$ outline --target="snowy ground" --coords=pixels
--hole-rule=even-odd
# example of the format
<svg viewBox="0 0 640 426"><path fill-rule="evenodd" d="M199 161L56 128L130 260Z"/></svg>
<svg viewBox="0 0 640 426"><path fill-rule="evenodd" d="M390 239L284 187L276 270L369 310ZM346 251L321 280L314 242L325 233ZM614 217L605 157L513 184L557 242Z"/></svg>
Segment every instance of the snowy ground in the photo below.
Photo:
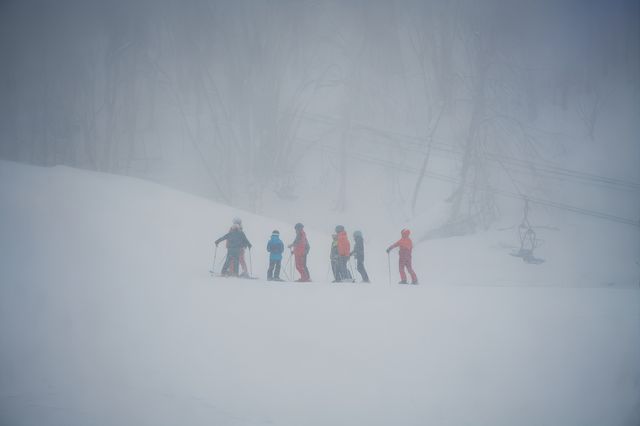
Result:
<svg viewBox="0 0 640 426"><path fill-rule="evenodd" d="M255 275L265 277L265 245L272 229L279 229L286 244L294 238L292 224L244 213L144 181L64 168L45 169L0 162L0 425L580 425L640 425L640 298L637 231L616 225L604 229L578 219L550 236L540 256L548 260L540 266L527 265L507 254L512 235L497 231L422 244L416 248L415 263L422 286L389 286L385 246L395 238L396 229L384 229L369 238L367 261L374 284L328 284L328 229L309 229L311 284L283 284L209 277L214 238L225 233L233 216L241 214L247 234L255 245L251 261ZM599 239L599 244L576 247L572 235Z"/></svg>

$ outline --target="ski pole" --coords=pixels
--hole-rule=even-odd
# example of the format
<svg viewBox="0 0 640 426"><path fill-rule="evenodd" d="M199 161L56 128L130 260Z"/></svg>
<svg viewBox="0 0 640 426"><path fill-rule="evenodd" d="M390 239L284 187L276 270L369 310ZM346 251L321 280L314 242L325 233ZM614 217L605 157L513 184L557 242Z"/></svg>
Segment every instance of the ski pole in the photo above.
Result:
<svg viewBox="0 0 640 426"><path fill-rule="evenodd" d="M351 257L349 257L348 265L349 265L350 272L352 281L355 282L355 275L352 264L351 259Z"/></svg>
<svg viewBox="0 0 640 426"><path fill-rule="evenodd" d="M212 266L210 272L213 274L215 274L216 259L217 255L217 249L218 247L216 243L215 247L213 261Z"/></svg>
<svg viewBox="0 0 640 426"><path fill-rule="evenodd" d="M249 272L251 277L253 277L252 266L252 262L251 249L250 246L248 250L249 252Z"/></svg>
<svg viewBox="0 0 640 426"><path fill-rule="evenodd" d="M288 281L291 281L291 277L289 275L288 271L288 266L290 262L291 258L291 254L289 252L289 256L286 263L285 264L283 269L282 270L286 277Z"/></svg>
<svg viewBox="0 0 640 426"><path fill-rule="evenodd" d="M228 255L227 253L227 256L221 258L221 259L218 265L222 273L222 271L223 267L224 269L224 265L227 261Z"/></svg>
<svg viewBox="0 0 640 426"><path fill-rule="evenodd" d="M388 251L387 250L388 260L388 264L389 280L389 284L391 287L391 272L390 259L390 255Z"/></svg>
<svg viewBox="0 0 640 426"><path fill-rule="evenodd" d="M294 272L293 262L291 262L290 266L290 270L292 281L295 279ZM292 256L293 255L290 255L290 259Z"/></svg>

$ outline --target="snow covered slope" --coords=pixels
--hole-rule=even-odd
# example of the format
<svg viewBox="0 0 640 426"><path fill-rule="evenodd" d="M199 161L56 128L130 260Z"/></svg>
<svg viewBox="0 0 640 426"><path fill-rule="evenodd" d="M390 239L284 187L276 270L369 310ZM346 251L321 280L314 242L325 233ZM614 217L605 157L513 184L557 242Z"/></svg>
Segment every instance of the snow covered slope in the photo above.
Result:
<svg viewBox="0 0 640 426"><path fill-rule="evenodd" d="M507 255L498 231L418 245L415 262L422 286L389 286L385 246L395 238L396 230L382 229L367 240L367 261L374 284L328 284L329 229L309 229L311 284L276 283L209 277L214 239L226 232L233 216L240 215L254 247L251 260L254 274L265 277L267 240L272 229L279 229L286 244L293 239L293 225L239 211L144 181L65 168L35 168L0 161L0 425L286 425L640 425L640 290L630 260L638 255L633 234L623 228L615 238L603 238L602 247L580 252L559 236L547 246L547 262L533 267Z"/></svg>

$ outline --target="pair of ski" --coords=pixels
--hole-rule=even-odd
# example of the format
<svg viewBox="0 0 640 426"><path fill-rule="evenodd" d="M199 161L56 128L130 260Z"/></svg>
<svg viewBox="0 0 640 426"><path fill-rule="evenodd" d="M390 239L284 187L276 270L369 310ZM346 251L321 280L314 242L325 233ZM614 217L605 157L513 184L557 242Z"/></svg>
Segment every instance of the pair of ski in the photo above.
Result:
<svg viewBox="0 0 640 426"><path fill-rule="evenodd" d="M235 276L237 275L226 275L220 274L210 270L209 272L211 277L228 278L234 278L243 279L254 280L259 279L259 277L244 275L246 276L241 275Z"/></svg>
<svg viewBox="0 0 640 426"><path fill-rule="evenodd" d="M302 281L296 280L292 281L287 279L278 278L280 279L268 279L265 281L272 283L297 283L295 284L302 283L309 283L312 281Z"/></svg>
<svg viewBox="0 0 640 426"><path fill-rule="evenodd" d="M239 275L241 276L229 275L224 275L210 271L209 270L210 276L214 277L223 278L235 278L239 279L256 280L260 279L260 277L252 276L245 276ZM267 281L277 283L287 283L292 281L290 281L279 279L277 280L275 279L271 280L267 280Z"/></svg>

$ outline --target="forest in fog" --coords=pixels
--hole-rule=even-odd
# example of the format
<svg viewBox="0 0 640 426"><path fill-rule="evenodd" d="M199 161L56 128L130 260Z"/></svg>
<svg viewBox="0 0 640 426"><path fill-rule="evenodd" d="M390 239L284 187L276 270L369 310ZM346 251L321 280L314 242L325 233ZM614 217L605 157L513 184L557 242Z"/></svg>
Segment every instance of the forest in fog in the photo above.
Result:
<svg viewBox="0 0 640 426"><path fill-rule="evenodd" d="M640 415L640 0L0 0L0 425L46 425L455 426L639 426Z"/></svg>
<svg viewBox="0 0 640 426"><path fill-rule="evenodd" d="M265 205L294 199L320 185L329 193L326 209L340 212L368 197L383 198L402 209L402 219L412 219L420 210L421 202L446 199L449 207L442 224L487 226L497 217L496 198L527 199L554 208L561 200L546 193L555 178L632 191L624 206L589 206L576 199L559 208L583 210L632 224L638 222L637 126L640 62L639 2L635 1L509 1L503 0L409 1L148 1L4 1L0 5L0 158L45 166L62 165L146 178L260 214ZM357 182L368 171L385 182ZM446 185L429 188L429 181Z"/></svg>

